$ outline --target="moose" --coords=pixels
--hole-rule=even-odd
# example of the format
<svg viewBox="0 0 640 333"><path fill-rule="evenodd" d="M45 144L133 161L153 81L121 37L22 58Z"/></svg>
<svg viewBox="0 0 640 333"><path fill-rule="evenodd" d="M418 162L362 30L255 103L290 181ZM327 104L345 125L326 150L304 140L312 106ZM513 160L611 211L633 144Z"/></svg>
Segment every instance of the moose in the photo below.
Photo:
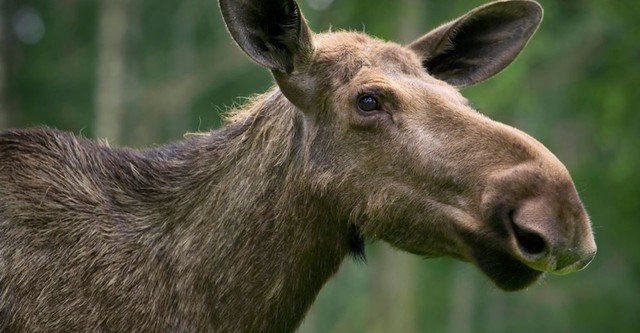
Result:
<svg viewBox="0 0 640 333"><path fill-rule="evenodd" d="M589 220L567 169L546 147L522 131L491 120L473 109L457 89L488 79L512 62L534 33L542 19L542 6L531 0L497 1L477 8L405 45L380 40L360 32L340 31L314 34L294 0L219 0L219 5L231 37L250 58L272 72L275 83L271 89L232 111L224 128L190 136L167 146L139 149L113 147L50 128L4 130L0 135L0 332L292 332L296 329L321 288L348 256L363 256L365 241L382 240L397 248L421 256L450 256L476 265L497 287L512 292L529 286L546 273L568 274L586 267L597 251Z"/></svg>

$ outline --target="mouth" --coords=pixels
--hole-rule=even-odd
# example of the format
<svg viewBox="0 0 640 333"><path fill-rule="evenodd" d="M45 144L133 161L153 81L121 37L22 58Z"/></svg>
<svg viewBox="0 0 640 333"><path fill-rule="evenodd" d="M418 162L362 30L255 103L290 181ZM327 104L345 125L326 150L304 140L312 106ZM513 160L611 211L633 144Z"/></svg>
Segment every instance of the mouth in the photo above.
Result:
<svg viewBox="0 0 640 333"><path fill-rule="evenodd" d="M511 246L505 244L510 237L516 231L510 230L509 226L502 223L492 223L504 227L501 229L497 229L492 232L480 232L460 229L456 229L461 246L464 250L453 256L454 257L470 263L476 266L499 288L505 291L516 291L524 289L533 284L537 281L544 275L545 271L537 269L528 265L514 254ZM535 247L539 246L536 242L532 241L528 246Z"/></svg>
<svg viewBox="0 0 640 333"><path fill-rule="evenodd" d="M595 253L595 247L582 246L588 250L580 251L554 240L565 238L550 236L548 230L539 228L535 223L530 223L531 216L536 217L528 206L512 209L512 205L491 205L491 213L482 218L477 218L455 207L442 204L439 212L445 212L448 220L457 221L448 225L453 229L447 230L456 235L447 247L439 243L428 243L432 251L426 251L422 248L404 249L427 258L442 256L450 257L474 264L499 288L505 291L515 291L524 289L534 284L547 272L558 274L570 273L585 267ZM547 221L547 219L537 218L533 222ZM529 205L536 209L540 205ZM483 224L483 228L476 227Z"/></svg>
<svg viewBox="0 0 640 333"><path fill-rule="evenodd" d="M472 254L473 260L485 275L491 279L498 288L507 291L514 291L521 290L535 283L544 273L544 272L530 268L509 254L500 250L486 249L476 249Z"/></svg>
<svg viewBox="0 0 640 333"><path fill-rule="evenodd" d="M482 239L463 232L470 246L466 255L469 261L473 263L499 288L505 291L516 291L524 289L538 281L545 272L536 266L528 265L517 255L520 249L514 251L514 243L503 247L497 244L511 243L508 240L517 238L522 249L534 253L540 252L543 247L537 238L515 227L513 220L513 212L507 211L496 219L503 222L494 224L504 228L488 239Z"/></svg>

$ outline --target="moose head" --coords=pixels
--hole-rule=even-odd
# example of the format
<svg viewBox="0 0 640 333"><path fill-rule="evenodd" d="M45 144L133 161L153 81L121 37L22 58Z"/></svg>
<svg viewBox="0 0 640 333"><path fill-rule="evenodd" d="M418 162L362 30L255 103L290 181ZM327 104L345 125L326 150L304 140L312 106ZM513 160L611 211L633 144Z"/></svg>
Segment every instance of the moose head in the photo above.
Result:
<svg viewBox="0 0 640 333"><path fill-rule="evenodd" d="M303 116L304 134L300 147L314 192L333 201L335 211L344 216L367 239L381 239L400 249L423 256L448 256L475 263L498 287L515 291L529 285L545 272L563 274L580 270L593 259L596 249L589 219L566 168L546 147L528 135L512 127L492 120L473 109L458 89L486 80L511 63L524 47L541 22L543 10L538 3L526 0L494 2L477 8L406 45L383 41L358 32L313 33L294 0L265 1L220 0L220 6L230 34L250 58L272 72L285 102Z"/></svg>

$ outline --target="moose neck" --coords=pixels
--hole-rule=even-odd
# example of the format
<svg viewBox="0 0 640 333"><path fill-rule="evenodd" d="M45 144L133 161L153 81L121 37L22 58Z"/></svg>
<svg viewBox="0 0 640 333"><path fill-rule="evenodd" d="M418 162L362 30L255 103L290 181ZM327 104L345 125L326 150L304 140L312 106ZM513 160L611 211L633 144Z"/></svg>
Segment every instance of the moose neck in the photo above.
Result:
<svg viewBox="0 0 640 333"><path fill-rule="evenodd" d="M205 301L212 314L210 321L218 331L236 331L287 332L295 329L322 286L337 270L341 262L350 250L353 234L345 220L332 210L330 204L310 190L310 174L306 170L304 157L304 116L289 103L277 90L273 90L236 115L234 121L224 129L191 139L198 144L188 144L176 149L184 162L179 172L181 181L175 192L177 221L190 221L177 229L176 233L184 235L185 253L176 258L192 258L194 266L198 260L205 268L193 284L213 286ZM199 202L194 203L194 187Z"/></svg>

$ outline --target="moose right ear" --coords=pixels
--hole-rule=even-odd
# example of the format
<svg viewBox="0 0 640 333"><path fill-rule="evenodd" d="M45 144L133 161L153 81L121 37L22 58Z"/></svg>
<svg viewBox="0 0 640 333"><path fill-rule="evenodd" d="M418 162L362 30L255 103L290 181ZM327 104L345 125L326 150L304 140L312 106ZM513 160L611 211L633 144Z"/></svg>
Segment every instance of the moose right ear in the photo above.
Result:
<svg viewBox="0 0 640 333"><path fill-rule="evenodd" d="M530 0L514 0L510 1L497 1L477 8L457 19L433 30L409 45L408 47L422 57L424 67L432 76L458 87L464 87L487 79L499 72L514 60L536 30L542 19L543 9L537 2Z"/></svg>
<svg viewBox="0 0 640 333"><path fill-rule="evenodd" d="M313 52L312 33L294 0L219 0L219 4L226 25L237 44L257 63L273 71L291 74L297 65L304 63Z"/></svg>

